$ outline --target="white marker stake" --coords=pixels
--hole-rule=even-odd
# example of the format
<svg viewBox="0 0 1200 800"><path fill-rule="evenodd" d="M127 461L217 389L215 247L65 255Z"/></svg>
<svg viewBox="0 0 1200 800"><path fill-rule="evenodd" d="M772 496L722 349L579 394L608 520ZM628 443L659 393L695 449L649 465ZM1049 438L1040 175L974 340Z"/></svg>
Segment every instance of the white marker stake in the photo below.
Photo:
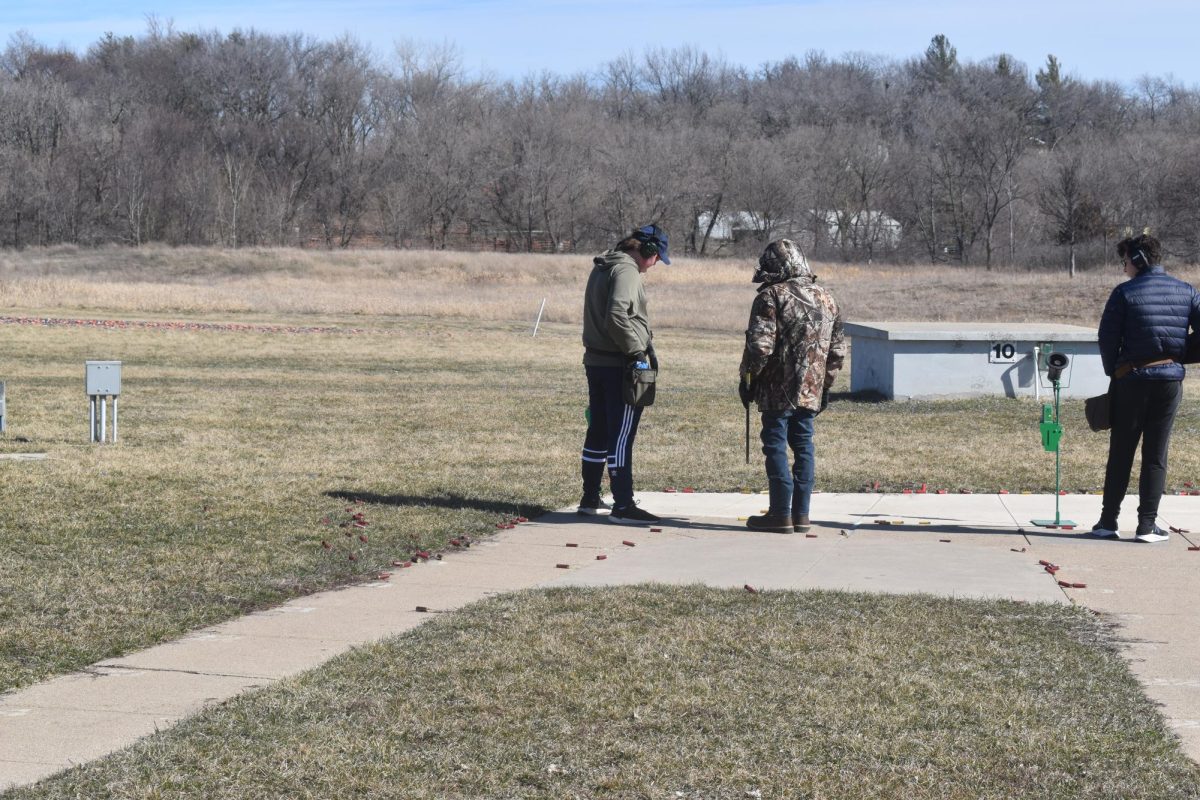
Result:
<svg viewBox="0 0 1200 800"><path fill-rule="evenodd" d="M539 310L532 333L532 337L536 337L540 323L544 310L546 304L547 298L543 298Z"/></svg>

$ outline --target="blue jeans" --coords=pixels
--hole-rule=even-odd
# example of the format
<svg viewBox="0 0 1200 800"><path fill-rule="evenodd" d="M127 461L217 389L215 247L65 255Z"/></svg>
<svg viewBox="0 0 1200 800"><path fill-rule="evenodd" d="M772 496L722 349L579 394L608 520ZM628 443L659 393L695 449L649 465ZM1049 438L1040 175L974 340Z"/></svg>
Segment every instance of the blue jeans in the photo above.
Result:
<svg viewBox="0 0 1200 800"><path fill-rule="evenodd" d="M765 411L761 413L762 429L760 437L763 444L762 451L766 457L766 470L769 484L770 500L769 510L772 515L790 514L794 519L809 514L811 495L815 481L814 412L806 409L791 409L780 411ZM794 465L789 465L789 448L795 456Z"/></svg>

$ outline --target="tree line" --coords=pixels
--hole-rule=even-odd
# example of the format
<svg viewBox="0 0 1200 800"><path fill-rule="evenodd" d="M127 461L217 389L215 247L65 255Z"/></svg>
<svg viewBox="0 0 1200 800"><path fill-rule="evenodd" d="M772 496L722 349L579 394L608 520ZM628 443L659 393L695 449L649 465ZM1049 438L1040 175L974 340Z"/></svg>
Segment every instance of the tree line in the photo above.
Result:
<svg viewBox="0 0 1200 800"><path fill-rule="evenodd" d="M1200 261L1200 91L1146 75L1132 87L1071 77L1052 54L1034 71L1008 55L964 63L944 35L934 36L925 52L906 60L813 53L747 69L693 48L618 58L587 74L502 80L466 75L452 47L401 46L385 61L355 40L258 33L177 32L153 23L142 37L103 36L82 54L15 35L0 54L0 246L161 242L198 245L477 247L555 251L597 249L637 225L656 221L672 234L672 250L700 255L755 252L772 237L791 234L820 259L1068 269L1112 261L1113 241L1149 226L1177 261Z"/></svg>

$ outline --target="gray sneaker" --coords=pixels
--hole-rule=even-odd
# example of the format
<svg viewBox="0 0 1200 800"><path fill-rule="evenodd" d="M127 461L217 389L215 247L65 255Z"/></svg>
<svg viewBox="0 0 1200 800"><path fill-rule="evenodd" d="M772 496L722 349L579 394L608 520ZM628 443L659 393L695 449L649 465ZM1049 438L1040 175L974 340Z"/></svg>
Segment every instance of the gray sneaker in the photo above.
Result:
<svg viewBox="0 0 1200 800"><path fill-rule="evenodd" d="M1134 538L1137 542L1154 543L1165 542L1169 540L1169 533L1160 528L1156 524L1148 529L1144 529L1139 528Z"/></svg>

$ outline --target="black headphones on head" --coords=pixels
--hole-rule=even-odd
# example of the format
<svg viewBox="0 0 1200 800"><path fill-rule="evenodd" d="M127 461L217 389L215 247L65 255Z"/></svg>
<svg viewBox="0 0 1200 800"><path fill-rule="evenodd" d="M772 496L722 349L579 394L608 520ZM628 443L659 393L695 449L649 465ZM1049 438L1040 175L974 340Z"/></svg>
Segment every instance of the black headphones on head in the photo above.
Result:
<svg viewBox="0 0 1200 800"><path fill-rule="evenodd" d="M644 258L648 259L659 254L659 246L657 242L652 240L646 240L642 241L639 237L640 244L639 247L639 254Z"/></svg>
<svg viewBox="0 0 1200 800"><path fill-rule="evenodd" d="M1133 265L1139 269L1142 269L1149 266L1144 250L1138 245L1131 245L1128 254L1130 261ZM1139 267L1137 262L1140 260L1143 265Z"/></svg>

